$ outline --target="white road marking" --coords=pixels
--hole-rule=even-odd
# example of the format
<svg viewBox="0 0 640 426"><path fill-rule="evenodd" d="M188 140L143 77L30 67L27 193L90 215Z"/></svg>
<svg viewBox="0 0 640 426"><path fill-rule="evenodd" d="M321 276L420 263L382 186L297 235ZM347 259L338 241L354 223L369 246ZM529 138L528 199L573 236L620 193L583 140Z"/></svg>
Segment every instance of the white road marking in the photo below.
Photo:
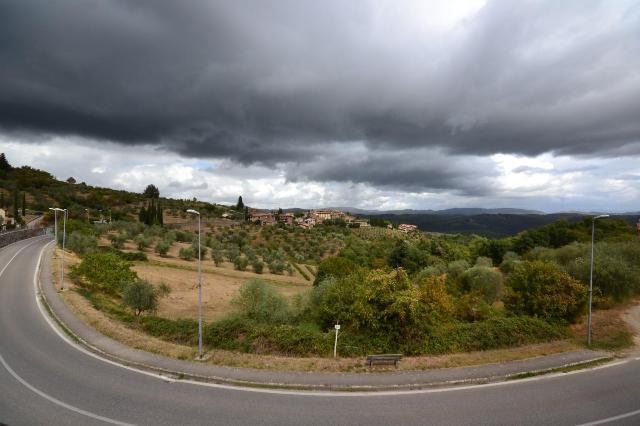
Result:
<svg viewBox="0 0 640 426"><path fill-rule="evenodd" d="M297 390L251 387L244 387L240 385L233 385L205 382L189 379L180 379L130 366L108 359L86 349L70 339L53 321L45 310L38 296L38 272L43 251L46 247L45 245L41 252L37 270L34 276L34 287L36 291L36 301L42 315L53 330L62 340L83 353L105 363L154 378L165 382L189 384L239 392L246 392L263 393L294 396L346 397L344 396L359 397L395 396L436 393L478 389L492 387L514 385L520 383L551 379L575 374L579 374L595 370L612 367L624 364L631 360L623 360L594 367L590 369L584 369L567 372L551 373L517 380L480 384L424 389L377 391L319 391ZM174 372L168 374L174 375Z"/></svg>
<svg viewBox="0 0 640 426"><path fill-rule="evenodd" d="M133 424L119 421L106 417L98 415L76 407L59 400L54 397L49 395L33 386L16 373L7 363L1 353L0 355L0 363L9 373L12 377L28 389L45 399L57 405L74 412L97 420L111 424L122 426L134 426ZM0 278L7 268L16 257L25 249L37 243L37 241L20 248L8 262L0 272ZM42 247L38 260L38 265L34 278L35 282L38 273L43 251L50 243Z"/></svg>
<svg viewBox="0 0 640 426"><path fill-rule="evenodd" d="M634 411L615 416L595 421L582 424L578 426L592 426L604 424L612 422L630 417L635 416L640 414L640 410L635 410L637 411Z"/></svg>

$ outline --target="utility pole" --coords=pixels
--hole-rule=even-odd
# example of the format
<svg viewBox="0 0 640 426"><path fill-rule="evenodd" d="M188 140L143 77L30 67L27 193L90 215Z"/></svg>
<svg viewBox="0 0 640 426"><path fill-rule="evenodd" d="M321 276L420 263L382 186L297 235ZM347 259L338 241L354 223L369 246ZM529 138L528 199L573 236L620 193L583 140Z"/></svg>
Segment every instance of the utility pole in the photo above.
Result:
<svg viewBox="0 0 640 426"><path fill-rule="evenodd" d="M197 215L198 219L198 359L202 360L203 356L202 343L202 284L201 261L201 216L199 212L193 209L189 209L186 213Z"/></svg>
<svg viewBox="0 0 640 426"><path fill-rule="evenodd" d="M592 218L592 228L591 249L590 272L590 276L588 296L588 331L587 342L588 346L591 346L592 336L592 304L593 282L594 255L594 247L595 227L595 223L597 219L609 217L609 214L602 215L596 216Z"/></svg>

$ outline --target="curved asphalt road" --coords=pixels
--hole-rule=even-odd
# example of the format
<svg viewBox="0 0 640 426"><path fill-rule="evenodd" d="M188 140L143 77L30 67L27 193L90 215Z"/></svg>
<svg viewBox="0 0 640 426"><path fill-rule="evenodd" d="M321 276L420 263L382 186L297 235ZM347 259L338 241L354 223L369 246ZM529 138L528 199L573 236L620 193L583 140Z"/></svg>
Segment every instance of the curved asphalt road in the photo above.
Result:
<svg viewBox="0 0 640 426"><path fill-rule="evenodd" d="M61 338L44 317L35 300L34 276L41 250L52 239L38 236L0 249L0 404L0 422L8 425L111 424L185 425L190 424L347 424L351 425L414 424L440 424L445 425L470 424L580 424L609 418L608 424L640 424L640 393L640 361L634 360L614 366L569 375L447 391L407 393L395 395L303 395L292 393L272 393L166 381L154 376L122 368L84 353Z"/></svg>

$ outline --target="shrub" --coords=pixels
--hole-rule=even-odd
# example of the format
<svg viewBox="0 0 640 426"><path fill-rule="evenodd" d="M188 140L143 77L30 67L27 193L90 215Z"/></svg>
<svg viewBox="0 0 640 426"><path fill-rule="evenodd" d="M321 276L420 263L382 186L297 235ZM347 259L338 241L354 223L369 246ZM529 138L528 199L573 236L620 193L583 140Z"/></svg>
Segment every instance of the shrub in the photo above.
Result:
<svg viewBox="0 0 640 426"><path fill-rule="evenodd" d="M139 318L138 323L145 332L155 337L161 338L165 340L181 344L192 344L197 342L198 330L198 321L191 319L179 319L175 320L154 316L144 316Z"/></svg>
<svg viewBox="0 0 640 426"><path fill-rule="evenodd" d="M436 264L438 265L433 265L422 269L416 276L416 281L421 281L424 279L431 277L438 277L444 275L446 272L446 267L442 264Z"/></svg>
<svg viewBox="0 0 640 426"><path fill-rule="evenodd" d="M139 235L134 238L134 242L136 243L138 250L142 251L146 248L151 244L151 239L148 237L143 235Z"/></svg>
<svg viewBox="0 0 640 426"><path fill-rule="evenodd" d="M313 284L317 285L323 281L324 279L329 277L340 278L345 277L354 272L357 268L356 264L349 259L342 257L328 257L320 262L316 272L316 276Z"/></svg>
<svg viewBox="0 0 640 426"><path fill-rule="evenodd" d="M287 318L289 313L289 308L286 299L281 295L271 286L259 279L251 279L241 286L237 297L233 299L233 304L237 306L242 314L248 318L259 322L274 323L284 322Z"/></svg>
<svg viewBox="0 0 640 426"><path fill-rule="evenodd" d="M124 247L124 243L126 242L126 237L120 234L109 234L109 239L113 248L120 249Z"/></svg>
<svg viewBox="0 0 640 426"><path fill-rule="evenodd" d="M188 260L189 261L194 259L195 255L195 253L192 247L184 247L186 248L181 248L179 251L179 257L184 260Z"/></svg>
<svg viewBox="0 0 640 426"><path fill-rule="evenodd" d="M586 298L586 287L566 273L561 270L553 263L541 261L526 261L518 265L508 278L507 283L511 290L505 299L505 307L511 312L518 314L525 314L551 320L563 320L574 322L584 309Z"/></svg>
<svg viewBox="0 0 640 426"><path fill-rule="evenodd" d="M137 276L134 272L130 270L130 263L122 259L117 254L106 252L99 252L86 255L78 266L74 269L73 274L84 279L97 288L109 294L116 294L123 290L126 285L136 280Z"/></svg>
<svg viewBox="0 0 640 426"><path fill-rule="evenodd" d="M75 231L71 233L67 239L66 243L66 247L74 252L80 256L97 251L97 241L94 236Z"/></svg>
<svg viewBox="0 0 640 426"><path fill-rule="evenodd" d="M401 268L390 272L377 270L367 273L359 272L340 279L329 278L314 290L311 297L311 314L323 328L328 328L338 321L356 332L364 332L379 335L385 334L398 341L416 338L423 332L425 326L444 319L453 313L453 305L446 291L443 277L431 277L416 285L410 282L405 272Z"/></svg>
<svg viewBox="0 0 640 426"><path fill-rule="evenodd" d="M280 260L274 260L270 262L269 262L268 266L271 273L277 274L281 274L284 270L285 266L283 262Z"/></svg>
<svg viewBox="0 0 640 426"><path fill-rule="evenodd" d="M170 244L166 241L164 240L158 242L155 247L155 252L159 254L161 256L166 256L170 248Z"/></svg>
<svg viewBox="0 0 640 426"><path fill-rule="evenodd" d="M595 246L593 277L594 290L599 290L603 296L612 297L616 302L621 302L640 292L640 246L636 243L600 243ZM566 269L572 276L585 284L589 284L590 260L590 254L588 250L588 245L584 245L584 252L568 262L564 263Z"/></svg>
<svg viewBox="0 0 640 426"><path fill-rule="evenodd" d="M517 346L567 337L568 332L565 327L549 323L541 319L523 316L499 317L473 323L448 323L430 329L426 344L422 349L423 353L437 354L459 352L477 351Z"/></svg>
<svg viewBox="0 0 640 426"><path fill-rule="evenodd" d="M261 261L257 259L252 263L252 265L253 271L258 274L262 274L263 273L264 263Z"/></svg>
<svg viewBox="0 0 640 426"><path fill-rule="evenodd" d="M148 311L154 311L157 309L158 301L158 295L155 288L149 283L145 281L140 280L129 284L125 288L123 294L123 302L129 307L133 309L135 315L138 316L143 312Z"/></svg>
<svg viewBox="0 0 640 426"><path fill-rule="evenodd" d="M482 294L485 299L488 303L492 303L501 297L503 290L503 278L501 273L490 267L482 266L474 266L463 273L460 279L464 291L476 291Z"/></svg>
<svg viewBox="0 0 640 426"><path fill-rule="evenodd" d="M212 253L212 260L214 261L215 265L215 266L219 266L223 263L224 259L220 251L216 250L213 250Z"/></svg>
<svg viewBox="0 0 640 426"><path fill-rule="evenodd" d="M247 258L243 256L240 256L235 259L234 264L235 269L242 271L246 270L247 267L249 262Z"/></svg>
<svg viewBox="0 0 640 426"><path fill-rule="evenodd" d="M447 278L449 279L456 280L470 267L469 263L465 260L458 260L449 263L447 267Z"/></svg>
<svg viewBox="0 0 640 426"><path fill-rule="evenodd" d="M473 322L487 319L491 311L491 308L484 298L483 294L477 291L473 291L464 294L457 300L456 307L456 317L463 321L469 321Z"/></svg>
<svg viewBox="0 0 640 426"><path fill-rule="evenodd" d="M487 257L480 256L476 259L475 266L485 267L489 268L493 267L493 262L491 258Z"/></svg>
<svg viewBox="0 0 640 426"><path fill-rule="evenodd" d="M148 260L146 254L142 252L138 251L139 252L125 252L117 250L116 253L118 256L127 261L146 261Z"/></svg>
<svg viewBox="0 0 640 426"><path fill-rule="evenodd" d="M520 262L521 261L520 256L516 253L511 251L507 251L504 256L502 262L500 265L500 270L505 273L511 273Z"/></svg>

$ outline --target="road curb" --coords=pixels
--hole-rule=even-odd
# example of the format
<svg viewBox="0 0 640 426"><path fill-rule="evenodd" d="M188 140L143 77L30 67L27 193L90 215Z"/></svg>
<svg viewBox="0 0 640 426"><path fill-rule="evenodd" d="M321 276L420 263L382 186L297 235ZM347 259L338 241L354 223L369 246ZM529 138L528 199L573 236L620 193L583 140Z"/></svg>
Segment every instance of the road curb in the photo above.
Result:
<svg viewBox="0 0 640 426"><path fill-rule="evenodd" d="M292 381L264 380L247 380L212 374L196 374L185 370L165 368L150 362L142 362L126 358L109 352L88 341L62 319L55 305L62 305L80 322L105 339L109 339L75 316L58 294L50 280L51 243L43 247L43 255L37 267L37 297L44 309L43 314L48 315L69 339L69 343L75 345L78 349L83 350L104 361L160 376L169 381L189 381L237 387L278 390L340 392L373 392L408 391L477 385L483 385L557 373L569 369L589 368L595 365L601 365L614 359L613 354L601 353L580 361L562 363L546 368L533 368L505 374L492 374L480 377L461 378L449 380L436 380L424 382L384 384L306 383L299 383ZM161 356L135 349L136 351L147 354L150 361ZM399 374L393 373L348 373L362 375L383 374L388 375ZM228 367L229 371L254 370ZM43 288L43 273L49 286ZM278 371L273 372L265 371L274 375L286 375ZM402 371L401 375L407 375L413 372ZM309 373L314 374L331 376L327 373ZM482 365L467 368L479 369ZM190 363L194 366L202 366L202 364ZM56 302L49 298L57 298Z"/></svg>

